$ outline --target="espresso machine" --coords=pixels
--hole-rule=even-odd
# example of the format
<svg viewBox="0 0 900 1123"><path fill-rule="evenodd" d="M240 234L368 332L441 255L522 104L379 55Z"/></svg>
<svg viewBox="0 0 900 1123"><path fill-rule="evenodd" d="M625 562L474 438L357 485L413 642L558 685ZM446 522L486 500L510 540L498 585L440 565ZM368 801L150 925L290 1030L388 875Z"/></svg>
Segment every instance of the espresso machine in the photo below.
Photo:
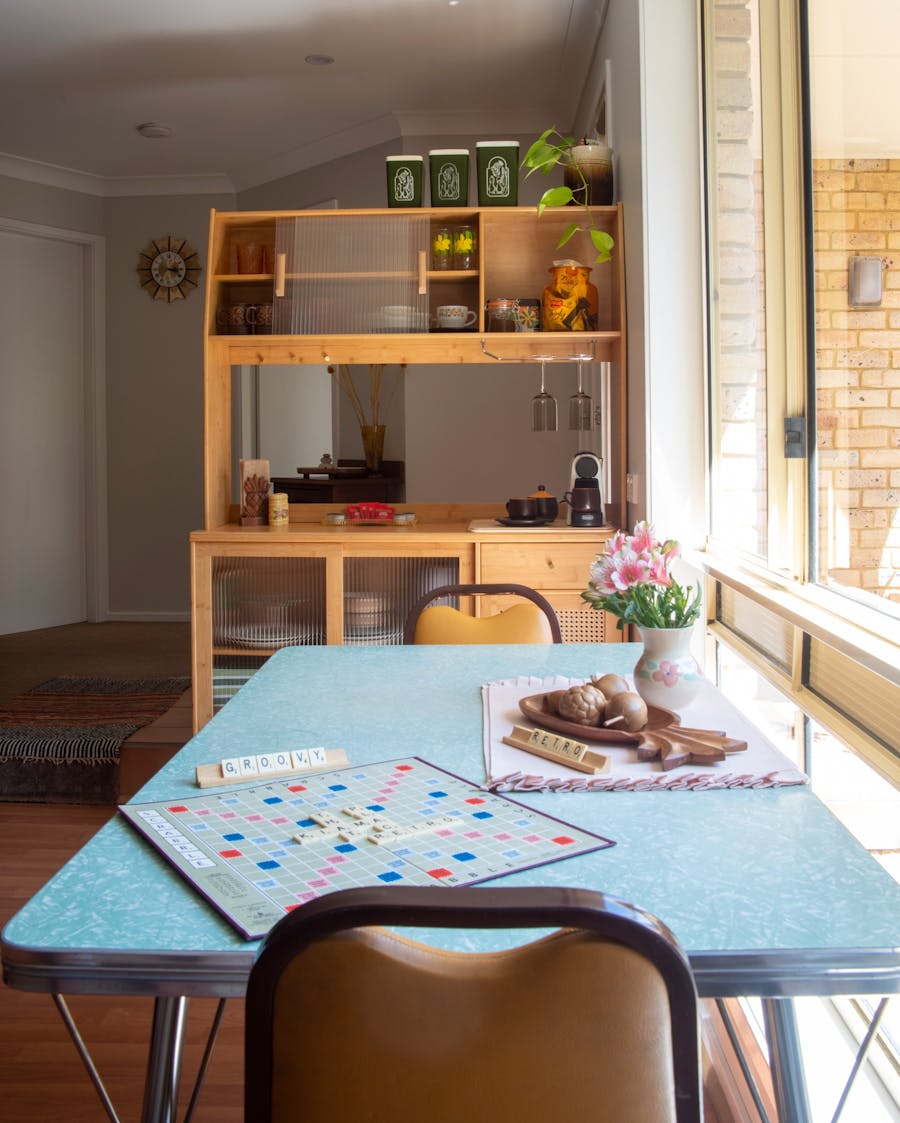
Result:
<svg viewBox="0 0 900 1123"><path fill-rule="evenodd" d="M601 458L589 451L578 451L572 461L570 475L570 489L564 496L568 506L567 523L574 527L601 527L604 522L603 505L599 482L602 463Z"/></svg>

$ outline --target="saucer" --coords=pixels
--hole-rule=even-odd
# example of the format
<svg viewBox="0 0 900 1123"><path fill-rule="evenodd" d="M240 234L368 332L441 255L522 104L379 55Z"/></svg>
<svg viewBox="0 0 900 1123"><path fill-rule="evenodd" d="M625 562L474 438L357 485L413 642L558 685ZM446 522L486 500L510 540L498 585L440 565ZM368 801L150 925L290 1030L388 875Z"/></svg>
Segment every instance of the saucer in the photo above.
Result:
<svg viewBox="0 0 900 1123"><path fill-rule="evenodd" d="M499 517L495 521L501 525L508 527L543 527L551 524L554 520L550 518L542 517L530 519L515 519L507 517Z"/></svg>

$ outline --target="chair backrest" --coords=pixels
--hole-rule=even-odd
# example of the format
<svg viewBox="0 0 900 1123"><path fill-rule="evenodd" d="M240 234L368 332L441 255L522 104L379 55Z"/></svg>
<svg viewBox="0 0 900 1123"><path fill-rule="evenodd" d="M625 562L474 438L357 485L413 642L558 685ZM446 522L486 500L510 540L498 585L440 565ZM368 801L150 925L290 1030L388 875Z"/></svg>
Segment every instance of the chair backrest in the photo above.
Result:
<svg viewBox="0 0 900 1123"><path fill-rule="evenodd" d="M371 1118L399 1123L498 1123L569 1123L582 1118L601 1123L702 1123L697 997L690 965L671 933L650 914L601 893L550 887L388 887L340 890L302 905L272 928L250 973L245 1012L245 1123L320 1123ZM489 952L447 952L384 927L552 929L552 934L512 948Z"/></svg>
<svg viewBox="0 0 900 1123"><path fill-rule="evenodd" d="M407 617L404 629L404 644L490 644L513 643L562 643L560 624L551 604L537 591L524 585L505 583L501 584L460 584L444 585L430 590L413 605ZM492 616L480 617L469 616L449 605L434 605L434 601L456 596L506 595L512 594L524 599L526 603L516 604Z"/></svg>

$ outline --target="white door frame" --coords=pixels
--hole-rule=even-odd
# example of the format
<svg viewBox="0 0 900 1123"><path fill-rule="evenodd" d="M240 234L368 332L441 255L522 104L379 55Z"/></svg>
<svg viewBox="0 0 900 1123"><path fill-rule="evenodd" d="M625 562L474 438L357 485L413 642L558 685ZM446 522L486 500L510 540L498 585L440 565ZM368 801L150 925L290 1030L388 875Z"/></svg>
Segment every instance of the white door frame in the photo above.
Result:
<svg viewBox="0 0 900 1123"><path fill-rule="evenodd" d="M88 621L96 622L108 619L108 548L105 315L105 236L30 223L0 216L0 231L77 245L83 247L84 275L84 353L82 357L84 374L84 423L85 441L84 458L86 611Z"/></svg>

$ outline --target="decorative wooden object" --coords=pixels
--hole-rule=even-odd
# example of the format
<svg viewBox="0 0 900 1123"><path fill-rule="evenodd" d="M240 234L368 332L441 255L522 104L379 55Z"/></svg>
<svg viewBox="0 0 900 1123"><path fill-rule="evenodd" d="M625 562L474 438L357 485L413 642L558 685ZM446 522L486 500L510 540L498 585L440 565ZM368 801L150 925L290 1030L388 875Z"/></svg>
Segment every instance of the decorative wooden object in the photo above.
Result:
<svg viewBox="0 0 900 1123"><path fill-rule="evenodd" d="M747 750L747 741L730 738L724 732L683 727L678 725L641 733L641 742L637 749L637 759L641 761L658 760L663 771L669 771L683 764L708 764L723 760L728 754Z"/></svg>
<svg viewBox="0 0 900 1123"><path fill-rule="evenodd" d="M267 522L267 506L270 487L270 461L262 459L240 459L241 481L241 526L264 526Z"/></svg>
<svg viewBox="0 0 900 1123"><path fill-rule="evenodd" d="M591 750L586 744L553 734L541 729L530 730L521 726L514 726L511 734L502 738L504 743L579 771L596 775L610 771L610 758Z"/></svg>
<svg viewBox="0 0 900 1123"><path fill-rule="evenodd" d="M196 784L203 788L231 785L251 780L256 781L283 778L347 766L349 762L344 749L328 750L321 748L286 751L224 759L217 764L199 765L196 770Z"/></svg>

